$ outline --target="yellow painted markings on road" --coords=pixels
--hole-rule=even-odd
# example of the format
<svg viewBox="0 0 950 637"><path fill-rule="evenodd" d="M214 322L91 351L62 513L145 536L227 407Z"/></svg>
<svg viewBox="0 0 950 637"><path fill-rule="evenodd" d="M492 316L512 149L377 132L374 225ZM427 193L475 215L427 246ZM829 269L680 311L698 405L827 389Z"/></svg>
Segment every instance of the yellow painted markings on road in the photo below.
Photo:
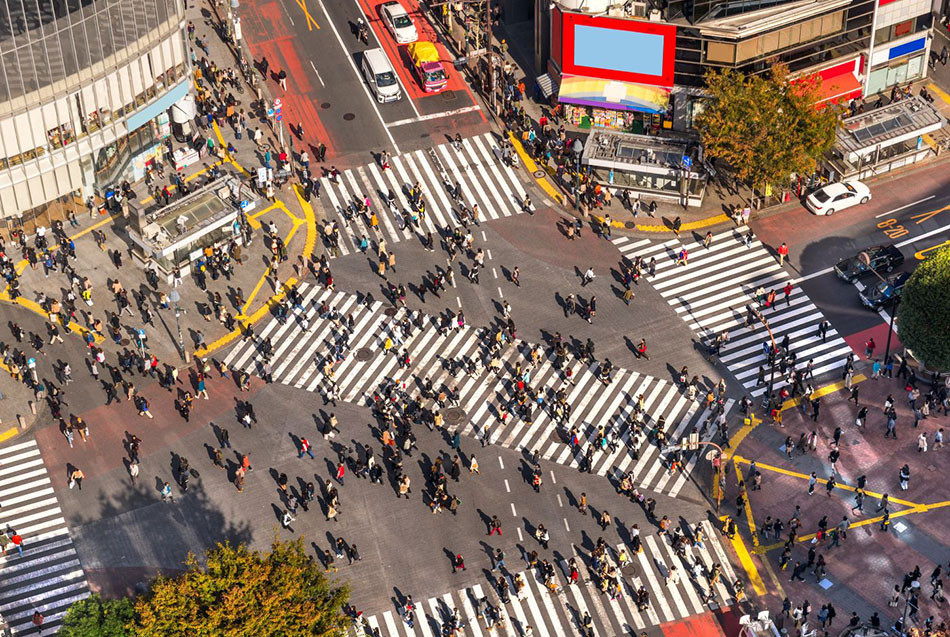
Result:
<svg viewBox="0 0 950 637"><path fill-rule="evenodd" d="M38 303L23 296L19 296L16 300L12 302L45 318L46 322L50 320L49 315ZM64 323L60 319L59 324L64 326L70 331L80 335L85 335L89 330L75 322ZM9 294L5 291L0 294L0 300L11 302ZM95 343L99 343L103 341L103 337L93 333Z"/></svg>
<svg viewBox="0 0 950 637"><path fill-rule="evenodd" d="M539 169L537 165L531 157L525 150L520 140L516 136L509 132L509 138L518 155L528 171L534 175ZM564 200L560 192L550 182L545 174L545 176L534 178L541 188L559 204L563 204Z"/></svg>
<svg viewBox="0 0 950 637"><path fill-rule="evenodd" d="M183 180L187 183L197 178L207 172L213 167L222 165L226 161L219 160L202 168L194 173L185 176ZM153 195L139 201L140 205L145 205L155 200ZM169 185L168 187L170 192L174 192L178 187L174 185Z"/></svg>
<svg viewBox="0 0 950 637"><path fill-rule="evenodd" d="M846 386L845 380L841 380L821 387L816 390L812 393L813 397L818 398L839 391ZM795 398L786 400L783 404L781 411L786 411L800 405L802 399L797 397ZM852 386L868 379L865 375L859 373L852 377Z"/></svg>
<svg viewBox="0 0 950 637"><path fill-rule="evenodd" d="M730 221L730 217L723 213L721 213L710 217L691 222L683 223L681 227L681 232L703 228ZM635 228L639 231L661 233L673 233L672 229L664 225L645 225L637 224Z"/></svg>
<svg viewBox="0 0 950 637"><path fill-rule="evenodd" d="M741 564L745 570L752 585L753 589L758 596L764 596L767 592L763 581L754 562L750 553L740 535L737 532L731 539L732 545Z"/></svg>
<svg viewBox="0 0 950 637"><path fill-rule="evenodd" d="M748 489L744 501L744 510L746 517L747 523L754 548L760 543L758 541L756 526L751 508L750 499L748 496ZM734 461L734 471L737 485L743 481L742 474L739 468L738 461Z"/></svg>
<svg viewBox="0 0 950 637"><path fill-rule="evenodd" d="M296 4L300 7L306 17L308 29L310 31L312 31L314 27L319 30L321 28L314 18L313 18L308 9L306 4L306 0L296 0Z"/></svg>
<svg viewBox="0 0 950 637"><path fill-rule="evenodd" d="M932 251L937 250L945 246L950 246L950 238L936 245L919 251L915 253L914 258L923 261L926 257L927 259L926 254Z"/></svg>
<svg viewBox="0 0 950 637"><path fill-rule="evenodd" d="M0 444L18 435L19 431L16 427L11 427L5 431L0 434Z"/></svg>
<svg viewBox="0 0 950 637"><path fill-rule="evenodd" d="M730 447L725 455L726 460L730 459L736 452L738 447L744 440L763 420L756 417L754 413L750 413L748 418L744 419L743 425L730 440Z"/></svg>
<svg viewBox="0 0 950 637"><path fill-rule="evenodd" d="M914 219L917 226L924 222L929 220L943 212L950 210L950 204L942 207L934 210L918 214L911 216L911 219Z"/></svg>
<svg viewBox="0 0 950 637"><path fill-rule="evenodd" d="M937 95L940 99L949 104L950 104L950 95L933 83L928 83L927 90Z"/></svg>

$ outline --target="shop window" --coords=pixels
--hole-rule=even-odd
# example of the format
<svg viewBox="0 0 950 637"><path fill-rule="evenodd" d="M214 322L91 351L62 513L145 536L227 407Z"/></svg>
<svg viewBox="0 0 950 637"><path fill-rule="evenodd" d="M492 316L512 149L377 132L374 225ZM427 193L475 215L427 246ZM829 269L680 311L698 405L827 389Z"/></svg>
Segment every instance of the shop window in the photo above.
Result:
<svg viewBox="0 0 950 637"><path fill-rule="evenodd" d="M907 71L906 80L914 80L919 78L922 75L924 55L919 55L909 60L907 64Z"/></svg>
<svg viewBox="0 0 950 637"><path fill-rule="evenodd" d="M895 39L909 34L913 32L915 19L910 19L893 25L893 36Z"/></svg>
<svg viewBox="0 0 950 637"><path fill-rule="evenodd" d="M55 127L47 132L47 140L54 149L60 148L72 142L73 140L73 133L71 124L68 123Z"/></svg>

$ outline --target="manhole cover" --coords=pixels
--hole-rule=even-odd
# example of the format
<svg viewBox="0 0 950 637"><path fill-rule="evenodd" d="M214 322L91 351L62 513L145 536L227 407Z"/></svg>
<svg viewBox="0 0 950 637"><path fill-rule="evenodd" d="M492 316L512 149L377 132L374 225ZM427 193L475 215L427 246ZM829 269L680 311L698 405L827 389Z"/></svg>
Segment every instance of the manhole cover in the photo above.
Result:
<svg viewBox="0 0 950 637"><path fill-rule="evenodd" d="M536 170L533 174L534 178L539 179L544 177L545 176L545 172L544 171L539 169L540 170Z"/></svg>
<svg viewBox="0 0 950 637"><path fill-rule="evenodd" d="M397 312L396 308L392 307L389 307L384 310L384 314L387 316L391 317L395 316L396 312Z"/></svg>
<svg viewBox="0 0 950 637"><path fill-rule="evenodd" d="M458 98L455 91L442 91L441 95L444 101L452 101Z"/></svg>
<svg viewBox="0 0 950 637"><path fill-rule="evenodd" d="M128 346L130 343L130 339L126 338L122 339L121 338L120 344L123 346Z"/></svg>
<svg viewBox="0 0 950 637"><path fill-rule="evenodd" d="M350 121L356 118L355 114L351 113L345 113L342 118L346 121Z"/></svg>
<svg viewBox="0 0 950 637"><path fill-rule="evenodd" d="M456 407L452 407L445 410L443 414L445 422L448 424L457 424L463 420L465 416L465 412L460 408Z"/></svg>
<svg viewBox="0 0 950 637"><path fill-rule="evenodd" d="M635 229L636 225L636 223L632 221L628 221L624 223L624 227L627 229Z"/></svg>
<svg viewBox="0 0 950 637"><path fill-rule="evenodd" d="M322 109L326 109L330 108L331 104L328 102L324 102L320 104L320 106Z"/></svg>
<svg viewBox="0 0 950 637"><path fill-rule="evenodd" d="M363 362L367 361L371 359L373 355L372 351L368 348L363 347L356 351L354 355L355 360Z"/></svg>

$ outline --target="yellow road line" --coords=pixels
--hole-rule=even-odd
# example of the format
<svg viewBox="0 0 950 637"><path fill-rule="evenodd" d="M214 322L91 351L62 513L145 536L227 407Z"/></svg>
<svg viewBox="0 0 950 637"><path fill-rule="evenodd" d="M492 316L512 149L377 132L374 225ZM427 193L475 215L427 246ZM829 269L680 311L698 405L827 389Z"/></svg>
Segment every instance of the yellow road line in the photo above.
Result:
<svg viewBox="0 0 950 637"><path fill-rule="evenodd" d="M23 296L18 296L14 303L43 317L48 322L50 322L49 314L36 302ZM58 322L69 330L77 334L82 335L91 331L75 322L63 323L62 319ZM0 300L9 301L9 294L5 292L0 293ZM104 338L98 335L92 334L96 343L102 342Z"/></svg>
<svg viewBox="0 0 950 637"><path fill-rule="evenodd" d="M212 167L221 165L226 162L218 160L192 174L184 176L184 180L186 183L191 181L209 171ZM150 196L138 202L142 205L144 205L154 201L154 196ZM174 185L169 185L168 187L170 192L174 192L178 187Z"/></svg>
<svg viewBox="0 0 950 637"><path fill-rule="evenodd" d="M756 462L757 468L805 480L809 479L810 475L800 473L772 465ZM918 507L922 504L905 500L889 497L890 502L899 504L910 507ZM838 483L836 488L841 490L854 492L857 488L842 483ZM734 456L734 462L739 463L748 464L752 461L741 456ZM880 499L881 494L865 490L865 495ZM819 478L817 483L821 485L827 484L827 480Z"/></svg>
<svg viewBox="0 0 950 637"><path fill-rule="evenodd" d="M79 238L113 221L118 215L111 215L97 222L91 226L75 234L70 236L70 239L74 240Z"/></svg>
<svg viewBox="0 0 950 637"><path fill-rule="evenodd" d="M313 252L316 244L317 233L316 222L316 216L310 203L305 200L298 185L294 185L293 190L297 197L301 207L305 214L306 234L304 249L303 254L305 258L310 256Z"/></svg>
<svg viewBox="0 0 950 637"><path fill-rule="evenodd" d="M767 592L764 583L740 534L736 533L731 540L733 547L740 562L747 574L750 582L755 592L759 596L764 596Z"/></svg>
<svg viewBox="0 0 950 637"><path fill-rule="evenodd" d="M12 438L17 435L19 431L16 427L12 427L1 433L0 434L0 443L4 442Z"/></svg>
<svg viewBox="0 0 950 637"><path fill-rule="evenodd" d="M750 413L748 418L744 419L749 422L743 425L735 435L730 440L730 447L725 455L726 460L730 459L736 452L738 447L744 440L757 426L763 422L762 419L757 418L754 413Z"/></svg>
<svg viewBox="0 0 950 637"><path fill-rule="evenodd" d="M240 312L240 316L244 316L246 314L247 310L264 284L269 279L271 272L271 267L268 267L259 279L251 293L242 307Z"/></svg>
<svg viewBox="0 0 950 637"><path fill-rule="evenodd" d="M838 391L845 387L845 381L841 380L824 386L817 389L813 392L812 396L818 398ZM786 400L783 404L781 411L785 411L801 404L801 398L797 397L795 398ZM856 374L852 380L852 384L857 384L869 379L864 374Z"/></svg>
<svg viewBox="0 0 950 637"><path fill-rule="evenodd" d="M296 0L297 4L302 10L307 20L308 31L312 31L314 26L320 31L320 26L316 21L311 15L306 5L305 0Z"/></svg>
<svg viewBox="0 0 950 637"><path fill-rule="evenodd" d="M538 170L538 166L523 147L519 139L509 132L509 137L517 153L526 167L532 175ZM538 185L559 204L563 204L564 200L561 194L549 181L545 175L544 177L535 178Z"/></svg>
<svg viewBox="0 0 950 637"><path fill-rule="evenodd" d="M731 220L728 215L721 213L716 215L703 219L682 224L681 231L686 231L704 228ZM645 232L664 233L673 233L672 229L664 225L646 225L636 224L636 230ZM618 227L624 227L623 222L613 222L612 225L620 224Z"/></svg>
<svg viewBox="0 0 950 637"><path fill-rule="evenodd" d="M759 542L758 541L756 527L751 507L750 500L748 496L748 486L747 488L747 494L744 500L744 509L751 538L754 546L758 546ZM737 461L734 461L734 471L737 485L743 480L741 472Z"/></svg>
<svg viewBox="0 0 950 637"><path fill-rule="evenodd" d="M778 577L769 561L767 556L761 559L761 563L767 574L778 597L784 599L786 596L785 592Z"/></svg>
<svg viewBox="0 0 950 637"><path fill-rule="evenodd" d="M927 87L928 91L934 93L941 99L946 103L950 104L950 95L933 83L929 83Z"/></svg>

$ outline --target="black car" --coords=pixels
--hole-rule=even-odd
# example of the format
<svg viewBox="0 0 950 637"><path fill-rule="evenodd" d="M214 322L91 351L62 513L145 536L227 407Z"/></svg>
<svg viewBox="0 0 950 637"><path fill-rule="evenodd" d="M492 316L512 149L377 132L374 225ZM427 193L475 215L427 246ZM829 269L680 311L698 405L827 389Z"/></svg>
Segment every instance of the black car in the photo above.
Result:
<svg viewBox="0 0 950 637"><path fill-rule="evenodd" d="M900 297L904 286L910 277L910 273L900 272L889 277L883 282L878 282L875 286L866 288L859 296L863 305L871 309L876 310L887 305Z"/></svg>
<svg viewBox="0 0 950 637"><path fill-rule="evenodd" d="M840 261L833 268L838 277L848 282L852 282L868 274L872 270L879 273L885 272L890 273L904 261L904 257L897 247L891 245L886 246L873 246L861 251L869 256L870 265L866 265L859 257L861 253Z"/></svg>

